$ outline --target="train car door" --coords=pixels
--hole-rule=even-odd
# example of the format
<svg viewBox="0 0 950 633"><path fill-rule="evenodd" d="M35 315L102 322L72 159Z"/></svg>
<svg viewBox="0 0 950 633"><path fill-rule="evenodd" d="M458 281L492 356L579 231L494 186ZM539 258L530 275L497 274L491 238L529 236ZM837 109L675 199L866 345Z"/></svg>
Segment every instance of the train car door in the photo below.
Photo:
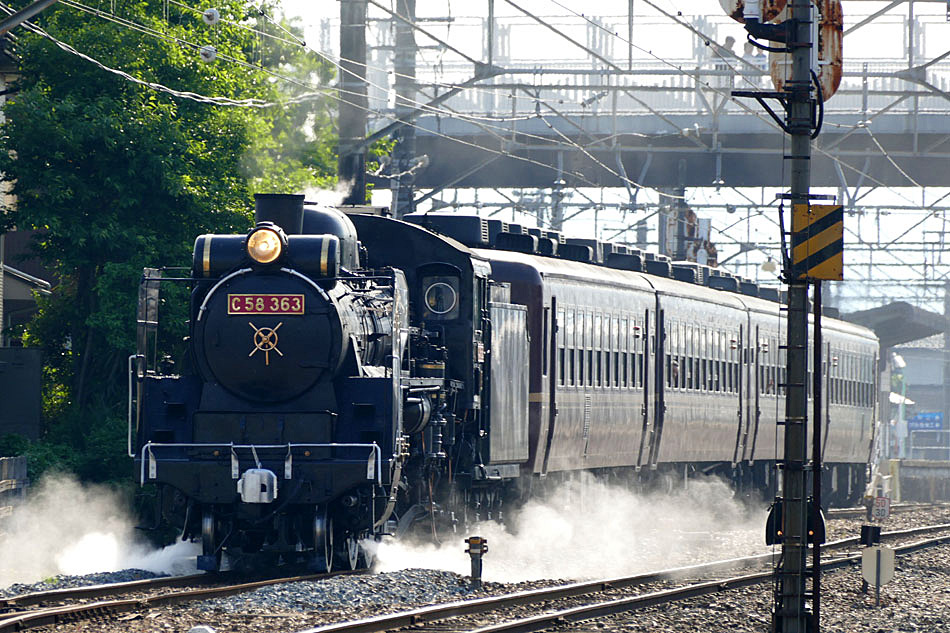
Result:
<svg viewBox="0 0 950 633"><path fill-rule="evenodd" d="M553 441L558 412L557 407L557 387L559 376L563 376L565 368L559 365L558 358L559 341L563 341L563 334L559 336L559 330L562 325L558 318L558 308L557 298L551 295L550 320L551 325L548 332L549 342L549 371L548 376L549 380L548 389L547 433L544 441L541 474L546 476L551 448ZM563 342L559 347L563 349Z"/></svg>
<svg viewBox="0 0 950 633"><path fill-rule="evenodd" d="M664 311L660 307L659 295L657 295L657 303L653 321L652 336L645 334L647 338L644 343L644 419L637 464L639 468L647 465L655 470L658 458L665 411L664 374L665 324ZM650 312L647 310L645 332L650 332ZM648 377L653 378L650 386ZM652 395L652 408L650 400Z"/></svg>
<svg viewBox="0 0 950 633"><path fill-rule="evenodd" d="M746 347L746 334L749 324L740 324L737 340L738 360L739 369L738 374L737 431L732 461L733 465L743 457L745 440L743 430L743 421L747 418L748 405L747 370L745 361Z"/></svg>
<svg viewBox="0 0 950 633"><path fill-rule="evenodd" d="M665 311L659 308L659 295L657 295L657 304L655 338L654 373L654 428L652 436L650 459L650 468L655 469L657 464L666 409L665 398L665 352L666 342Z"/></svg>
<svg viewBox="0 0 950 633"><path fill-rule="evenodd" d="M755 459L755 451L761 415L761 406L760 399L762 391L759 381L760 372L758 368L759 364L758 360L759 356L756 351L755 356L756 359L754 372L755 376L754 383L754 388L748 399L750 405L748 409L749 420L746 426L751 426L752 430L751 435L751 440L746 442L747 449L744 454L743 458L750 461ZM755 326L756 340L758 340L759 332L759 327ZM777 385L774 385L773 393L777 393ZM778 350L773 351L777 358Z"/></svg>
<svg viewBox="0 0 950 633"><path fill-rule="evenodd" d="M737 418L737 426L736 443L732 460L734 465L743 460L752 459L755 439L758 427L759 395L759 362L758 345L760 333L758 325L753 326L750 318L740 327L738 344L739 356L739 406ZM751 445L749 437L753 426Z"/></svg>
<svg viewBox="0 0 950 633"><path fill-rule="evenodd" d="M641 342L642 347L641 362L639 369L642 382L643 402L641 409L642 425L636 466L638 471L644 464L644 458L649 459L652 434L653 430L652 425L650 388L652 382L650 378L651 374L650 370L652 366L651 359L652 347L651 342L651 311L647 309L644 315L644 323Z"/></svg>
<svg viewBox="0 0 950 633"><path fill-rule="evenodd" d="M823 427L823 435L821 447L821 459L824 460L825 452L827 448L831 421L830 410L831 393L830 388L830 368L832 361L830 341L824 344L824 351L822 363L822 387Z"/></svg>

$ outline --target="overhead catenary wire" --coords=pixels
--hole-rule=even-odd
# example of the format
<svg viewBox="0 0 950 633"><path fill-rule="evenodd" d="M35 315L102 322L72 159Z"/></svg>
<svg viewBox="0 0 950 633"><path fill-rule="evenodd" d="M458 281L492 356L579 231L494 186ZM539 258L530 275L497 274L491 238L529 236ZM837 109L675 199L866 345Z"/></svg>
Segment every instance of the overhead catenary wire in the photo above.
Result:
<svg viewBox="0 0 950 633"><path fill-rule="evenodd" d="M708 82L704 82L695 75L684 70L679 66L626 39L622 36L571 8L566 6L559 0L547 0L554 4L629 45L693 79L713 91L733 101L738 107L755 116L771 127L778 129L777 124L769 118L742 102L736 100ZM814 149L827 158L873 182L912 203L905 195L875 178L870 174L852 165L815 145ZM708 40L713 40L690 25L680 20L675 16L661 8L650 0L642 0L648 5L655 9L675 23ZM739 74L730 63L726 59L725 62L731 69Z"/></svg>
<svg viewBox="0 0 950 633"><path fill-rule="evenodd" d="M342 102L338 88L318 87L320 92L300 95L278 102L268 102L256 99L236 100L220 97L210 97L189 92L176 90L163 85L138 79L122 71L109 67L95 59L58 40L38 27L30 25L39 34L48 39L61 48L94 64L106 71L117 75L142 86L180 98L185 98L209 104L261 108L283 106L293 103L328 97ZM59 0L64 4L93 14L122 26L156 37L195 49L200 49L200 45L175 37L171 37L137 23L117 17L111 14L104 14L72 0ZM556 171L558 167L502 150L497 150L430 130L424 131L462 145ZM305 88L313 88L313 85L237 59L219 55L222 59L272 76ZM396 115L371 109L367 107L356 106L372 114L394 120L399 120ZM595 183L579 172L570 172L570 176L596 187ZM419 130L425 129L412 123L404 123ZM358 93L351 92L355 97ZM452 116L452 112L445 115Z"/></svg>
<svg viewBox="0 0 950 633"><path fill-rule="evenodd" d="M459 116L459 113L440 111L442 112L438 113L444 116L462 119L464 115ZM476 144L471 144L475 147L489 151L488 149ZM573 143L569 143L570 146L575 147L584 147L581 145ZM540 163L547 168L553 168L553 166L546 164ZM373 113L382 116L386 115L383 113L377 112L373 112ZM505 155L508 153L500 152L499 155ZM854 169L851 166L846 164L847 168ZM257 67L251 66L257 70L261 69ZM531 118L535 118L533 117L523 117L524 119ZM715 90L715 87L710 86L711 89ZM550 142L550 139L544 139L548 142ZM506 132L509 130L504 129L502 131ZM732 238L726 237L732 241ZM718 233L720 229L716 229ZM453 138L452 140L458 141ZM446 138L452 138L451 136ZM717 92L722 92L717 90ZM860 171L861 170L855 170ZM683 73L686 74L688 73ZM870 179L873 180L875 179ZM591 181L586 181L589 182Z"/></svg>

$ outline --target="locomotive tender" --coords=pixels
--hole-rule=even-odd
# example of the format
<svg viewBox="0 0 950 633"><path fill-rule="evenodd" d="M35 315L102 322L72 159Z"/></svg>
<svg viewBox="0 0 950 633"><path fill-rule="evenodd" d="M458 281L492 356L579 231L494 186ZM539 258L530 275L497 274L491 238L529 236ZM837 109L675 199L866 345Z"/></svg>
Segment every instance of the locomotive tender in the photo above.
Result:
<svg viewBox="0 0 950 633"><path fill-rule="evenodd" d="M188 355L177 375L158 361L155 344L162 270L146 269L140 290L138 349L130 359L129 446L141 483L159 484L161 511L189 538L202 541L201 569L218 570L222 555L308 560L320 569L368 565L364 539L405 532L420 521L428 529L501 516L505 504L526 496L536 486L579 470L625 475L637 480L715 472L763 490L773 483L783 410L785 324L777 293L694 264L677 264L621 246L592 240L565 240L560 234L459 214L413 214L402 221L371 213L351 213L304 203L303 196L257 196L256 225L248 234L199 236L188 281L191 291ZM861 494L874 431L878 342L871 331L833 318L823 320L825 414L824 453L830 497L841 503Z"/></svg>

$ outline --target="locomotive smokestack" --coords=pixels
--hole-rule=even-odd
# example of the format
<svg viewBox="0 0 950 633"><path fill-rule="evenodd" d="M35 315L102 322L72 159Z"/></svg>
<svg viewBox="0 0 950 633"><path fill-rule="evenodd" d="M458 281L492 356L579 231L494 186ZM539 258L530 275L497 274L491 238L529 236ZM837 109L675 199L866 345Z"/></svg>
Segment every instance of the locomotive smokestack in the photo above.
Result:
<svg viewBox="0 0 950 633"><path fill-rule="evenodd" d="M302 233L304 195L292 194L255 194L255 223L271 222L282 228L287 235Z"/></svg>

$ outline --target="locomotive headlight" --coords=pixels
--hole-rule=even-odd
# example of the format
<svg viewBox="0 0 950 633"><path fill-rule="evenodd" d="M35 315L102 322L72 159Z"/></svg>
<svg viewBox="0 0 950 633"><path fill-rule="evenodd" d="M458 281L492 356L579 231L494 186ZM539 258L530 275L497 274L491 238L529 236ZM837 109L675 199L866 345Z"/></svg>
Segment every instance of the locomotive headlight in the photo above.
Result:
<svg viewBox="0 0 950 633"><path fill-rule="evenodd" d="M281 255L282 249L282 242L279 235L273 230L268 228L260 228L251 233L247 240L247 251L249 256L255 261L262 264L267 264L273 262Z"/></svg>

